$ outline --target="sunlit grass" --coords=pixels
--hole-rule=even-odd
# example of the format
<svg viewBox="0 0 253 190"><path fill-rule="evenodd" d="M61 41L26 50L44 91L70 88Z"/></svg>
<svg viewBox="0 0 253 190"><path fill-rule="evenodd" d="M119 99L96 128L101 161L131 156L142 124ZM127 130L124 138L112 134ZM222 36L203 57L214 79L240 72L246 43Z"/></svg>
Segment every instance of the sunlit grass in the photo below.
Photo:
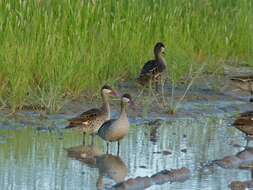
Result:
<svg viewBox="0 0 253 190"><path fill-rule="evenodd" d="M160 1L154 0L96 1L44 0L24 1L6 1L2 0L0 6L0 105L10 107L14 110L26 105L43 105L47 110L55 111L61 106L62 98L66 96L78 96L82 91L88 95L96 92L103 83L114 83L121 80L127 80L135 78L139 70L145 61L151 58L153 46L157 41L163 41L167 48L166 58L168 63L170 77L175 81L189 72L189 68L198 69L203 62L208 62L207 69L211 72L219 67L222 60L235 60L251 65L253 56L253 8L252 1L243 0L239 1L229 0L176 0Z"/></svg>

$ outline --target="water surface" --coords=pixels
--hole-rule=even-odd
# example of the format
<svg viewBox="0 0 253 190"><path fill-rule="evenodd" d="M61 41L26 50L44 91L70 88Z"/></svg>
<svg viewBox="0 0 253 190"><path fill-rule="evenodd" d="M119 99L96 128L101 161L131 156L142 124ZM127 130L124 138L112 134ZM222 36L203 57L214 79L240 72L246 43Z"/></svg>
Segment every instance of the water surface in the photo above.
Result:
<svg viewBox="0 0 253 190"><path fill-rule="evenodd" d="M49 132L48 130L36 130L37 127L50 126L47 122L40 121L22 125L18 124L13 124L8 127L11 123L2 122L0 133L0 185L2 190L39 190L58 189L75 190L79 189L84 190L90 190L103 188L107 189L116 183L124 179L133 178L139 176L148 176L165 169L174 169L184 167L191 169L192 174L191 178L184 182L167 183L163 185L150 187L149 190L164 190L171 189L175 190L188 189L200 189L211 190L228 189L228 185L231 181L238 180L247 180L251 179L250 172L246 170L232 169L228 170L220 168L217 166L202 170L202 166L212 160L219 159L227 155L232 155L244 149L233 144L245 145L245 139L241 133L229 125L231 118L226 116L222 117L209 116L200 119L182 118L173 119L160 125L149 126L145 125L131 126L129 134L121 143L121 149L119 157L116 154L116 143L111 145L110 154L106 156L106 146L98 136L94 146L87 146L82 147L82 135L75 131L64 131L60 129ZM83 160L67 154L66 149L71 148L75 150L83 151L82 156L85 154L95 154L99 160L94 163L94 160ZM60 123L64 120L60 117L54 120Z"/></svg>

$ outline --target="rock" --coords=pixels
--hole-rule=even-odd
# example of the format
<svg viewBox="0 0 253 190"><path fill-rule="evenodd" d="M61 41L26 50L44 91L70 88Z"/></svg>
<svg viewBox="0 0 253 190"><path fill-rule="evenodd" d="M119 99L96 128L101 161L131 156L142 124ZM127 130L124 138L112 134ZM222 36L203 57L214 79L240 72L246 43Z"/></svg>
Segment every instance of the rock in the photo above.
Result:
<svg viewBox="0 0 253 190"><path fill-rule="evenodd" d="M112 187L112 189L119 190L142 190L147 188L151 186L152 184L151 180L150 178L146 176L147 177L140 177L129 179L128 180L117 184Z"/></svg>
<svg viewBox="0 0 253 190"><path fill-rule="evenodd" d="M187 153L187 149L182 149L181 152L186 153Z"/></svg>
<svg viewBox="0 0 253 190"><path fill-rule="evenodd" d="M246 150L241 152L240 152L236 155L239 159L243 160L244 164L247 163L252 162L253 160L253 154L250 152Z"/></svg>
<svg viewBox="0 0 253 190"><path fill-rule="evenodd" d="M248 180L250 181L233 181L230 183L228 187L232 190L245 190L247 188L251 188L249 189L253 188L253 180Z"/></svg>
<svg viewBox="0 0 253 190"><path fill-rule="evenodd" d="M232 168L237 167L241 164L241 160L238 157L234 156L227 156L223 158L224 159L217 160L214 162L218 165L223 168Z"/></svg>
<svg viewBox="0 0 253 190"><path fill-rule="evenodd" d="M163 152L159 151L154 151L153 154L161 154Z"/></svg>
<svg viewBox="0 0 253 190"><path fill-rule="evenodd" d="M169 152L171 151L166 150L162 151L163 156L164 155L169 155L173 153Z"/></svg>
<svg viewBox="0 0 253 190"><path fill-rule="evenodd" d="M253 148L248 148L238 153L234 156L235 155L227 156L226 156L222 159L216 160L212 162L217 165L223 168L237 168L243 166L244 164L248 164L253 162Z"/></svg>
<svg viewBox="0 0 253 190"><path fill-rule="evenodd" d="M184 167L183 168L171 170L164 170L159 172L155 174L150 177L144 176L146 177L140 177L129 179L123 182L117 184L112 187L111 190L142 190L147 188L155 184L156 184L160 185L165 183L168 182L185 181L189 178L191 174L190 170Z"/></svg>
<svg viewBox="0 0 253 190"><path fill-rule="evenodd" d="M232 183L228 186L232 189L230 190L245 190L246 189L246 185L242 182L238 181L235 181L231 182Z"/></svg>

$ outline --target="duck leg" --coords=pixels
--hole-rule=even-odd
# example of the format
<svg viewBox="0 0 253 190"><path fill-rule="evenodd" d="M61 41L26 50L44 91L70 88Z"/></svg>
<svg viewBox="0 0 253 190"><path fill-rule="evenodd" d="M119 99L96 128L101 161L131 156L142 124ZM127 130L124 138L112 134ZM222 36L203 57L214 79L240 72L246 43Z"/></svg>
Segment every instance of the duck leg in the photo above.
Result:
<svg viewBox="0 0 253 190"><path fill-rule="evenodd" d="M247 148L249 144L250 138L249 140L249 136L246 136L246 143L245 148Z"/></svg>
<svg viewBox="0 0 253 190"><path fill-rule="evenodd" d="M162 95L162 98L163 106L166 106L166 104L164 92L164 88L166 80L165 77L163 80L163 77L160 78L161 82L161 89L162 93L161 91Z"/></svg>
<svg viewBox="0 0 253 190"><path fill-rule="evenodd" d="M248 80L248 87L250 90L250 95L251 93L250 100L248 101L253 102L253 85L250 80L249 82Z"/></svg>
<svg viewBox="0 0 253 190"><path fill-rule="evenodd" d="M149 83L149 90L148 94L149 98L150 99L152 92L152 80L150 80Z"/></svg>
<svg viewBox="0 0 253 190"><path fill-rule="evenodd" d="M107 147L106 154L110 153L109 152L109 142L107 142Z"/></svg>
<svg viewBox="0 0 253 190"><path fill-rule="evenodd" d="M85 132L83 132L83 145L85 145Z"/></svg>
<svg viewBox="0 0 253 190"><path fill-rule="evenodd" d="M253 89L251 89L251 93L250 91L251 95L250 100L248 101L253 102Z"/></svg>
<svg viewBox="0 0 253 190"><path fill-rule="evenodd" d="M159 86L158 81L155 81L155 88L157 94L159 91Z"/></svg>
<svg viewBox="0 0 253 190"><path fill-rule="evenodd" d="M120 141L118 141L117 145L118 143L117 150L117 155L119 155L120 145Z"/></svg>

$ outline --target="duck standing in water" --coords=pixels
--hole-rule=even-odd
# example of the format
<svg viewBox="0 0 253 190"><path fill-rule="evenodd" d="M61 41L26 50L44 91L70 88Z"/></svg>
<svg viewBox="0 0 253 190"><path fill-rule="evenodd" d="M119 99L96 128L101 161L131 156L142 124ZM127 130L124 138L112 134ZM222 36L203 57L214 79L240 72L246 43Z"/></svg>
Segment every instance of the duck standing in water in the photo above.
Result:
<svg viewBox="0 0 253 190"><path fill-rule="evenodd" d="M253 138L253 111L249 111L247 112L241 113L239 117L234 121L233 125L239 130L244 133L248 136L252 136Z"/></svg>
<svg viewBox="0 0 253 190"><path fill-rule="evenodd" d="M253 102L253 76L235 76L230 79L230 80L234 82L235 85L239 88L244 91L250 92L251 96L249 100L251 102Z"/></svg>
<svg viewBox="0 0 253 190"><path fill-rule="evenodd" d="M232 125L239 130L244 133L248 137L247 140L246 147L247 147L249 142L249 138L252 139L253 135L253 111L246 111L248 112L241 113L239 117L236 119Z"/></svg>
<svg viewBox="0 0 253 190"><path fill-rule="evenodd" d="M166 67L166 62L163 56L164 53L165 55L165 47L163 43L159 42L155 44L154 51L154 55L155 59L153 60L151 60L145 63L137 79L138 83L139 83L144 86L145 85L149 84L151 87L151 83L154 82L155 82L156 86L156 91L158 91L158 84L159 80L161 80L162 73L165 73Z"/></svg>
<svg viewBox="0 0 253 190"><path fill-rule="evenodd" d="M89 110L82 113L78 116L69 120L69 124L66 128L74 128L78 127L83 133L83 144L85 144L85 134L91 134L92 136L92 144L94 141L94 136L105 121L110 119L110 106L108 100L110 95L111 96L118 96L117 92L113 90L110 86L106 85L105 85L101 88L101 92L102 100L103 102L101 107L99 108L94 108Z"/></svg>
<svg viewBox="0 0 253 190"><path fill-rule="evenodd" d="M121 111L120 115L118 119L111 119L103 123L103 124L99 129L97 134L103 139L106 141L107 141L107 151L108 153L109 146L109 142L118 141L118 145L117 154L119 154L120 140L125 136L128 134L129 124L128 118L127 115L127 110L128 103L130 106L134 106L134 104L130 95L128 94L124 94L121 98Z"/></svg>

